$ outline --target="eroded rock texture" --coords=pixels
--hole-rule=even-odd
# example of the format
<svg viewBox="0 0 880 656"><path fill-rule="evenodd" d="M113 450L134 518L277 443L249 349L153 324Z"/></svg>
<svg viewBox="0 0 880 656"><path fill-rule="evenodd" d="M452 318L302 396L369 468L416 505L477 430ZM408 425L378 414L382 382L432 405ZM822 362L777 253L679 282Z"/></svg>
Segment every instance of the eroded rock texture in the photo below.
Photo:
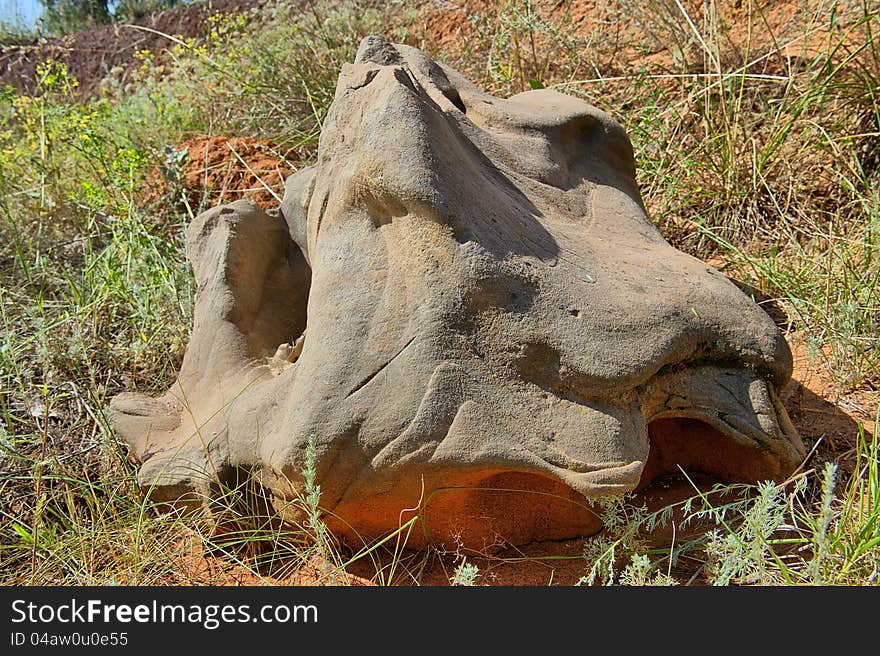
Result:
<svg viewBox="0 0 880 656"><path fill-rule="evenodd" d="M280 215L272 216L245 202L213 208L190 225L187 245L198 286L192 336L177 383L159 400L126 392L112 401L114 425L142 463L138 479L158 500L211 496L214 482L247 471L277 500L296 497L309 436L316 435L318 480L329 528L353 541L385 535L418 511L421 521L412 541L526 541L587 535L600 526L586 499L633 490L677 466L731 480L781 479L800 463L804 449L776 395L791 375L791 352L766 313L719 272L670 246L648 219L636 188L631 144L621 127L604 113L581 101L544 88L498 100L417 50L372 37L363 41L354 64L344 66L321 137L318 163L290 177Z"/></svg>

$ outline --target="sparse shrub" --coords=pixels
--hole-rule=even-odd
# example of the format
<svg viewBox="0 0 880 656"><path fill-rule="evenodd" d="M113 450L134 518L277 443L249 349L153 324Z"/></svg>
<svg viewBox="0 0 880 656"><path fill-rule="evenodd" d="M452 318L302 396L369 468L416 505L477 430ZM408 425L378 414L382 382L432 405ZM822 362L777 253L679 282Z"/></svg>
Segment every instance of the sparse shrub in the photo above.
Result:
<svg viewBox="0 0 880 656"><path fill-rule="evenodd" d="M626 586L672 586L677 583L667 574L656 570L647 555L637 554L632 556L629 564L627 564L620 576L620 584Z"/></svg>
<svg viewBox="0 0 880 656"><path fill-rule="evenodd" d="M620 578L630 585L646 585L654 566L643 552L649 547L644 534L666 524L671 516L672 508L666 508L656 513L649 513L645 506L631 503L632 494L599 499L595 502L601 512L603 532L587 540L584 547L583 556L588 567L587 575L580 579L579 585L592 585L596 584L613 585ZM628 557L632 559L619 574L620 560ZM665 580L664 575L656 571L654 578L658 585Z"/></svg>
<svg viewBox="0 0 880 656"><path fill-rule="evenodd" d="M479 567L472 563L467 562L466 558L462 560L456 568L450 582L454 586L474 586L480 573Z"/></svg>

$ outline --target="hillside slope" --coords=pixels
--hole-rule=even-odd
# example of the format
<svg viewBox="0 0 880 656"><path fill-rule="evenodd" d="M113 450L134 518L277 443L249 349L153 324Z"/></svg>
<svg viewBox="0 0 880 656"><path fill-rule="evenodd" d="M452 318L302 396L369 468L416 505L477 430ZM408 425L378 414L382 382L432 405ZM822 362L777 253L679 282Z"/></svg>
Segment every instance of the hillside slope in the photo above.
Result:
<svg viewBox="0 0 880 656"><path fill-rule="evenodd" d="M1 46L0 51L0 87L10 85L24 93L34 92L37 66L48 59L65 63L70 73L80 81L79 94L83 97L94 95L100 87L101 80L115 67L123 68L121 81L125 82L126 73L140 64L133 54L147 49L156 55L174 43L164 35L175 35L187 38L200 38L205 34L209 17L221 13L246 13L252 17L263 7L276 0L205 0L158 13L135 21L108 24L61 37L35 40L29 43Z"/></svg>

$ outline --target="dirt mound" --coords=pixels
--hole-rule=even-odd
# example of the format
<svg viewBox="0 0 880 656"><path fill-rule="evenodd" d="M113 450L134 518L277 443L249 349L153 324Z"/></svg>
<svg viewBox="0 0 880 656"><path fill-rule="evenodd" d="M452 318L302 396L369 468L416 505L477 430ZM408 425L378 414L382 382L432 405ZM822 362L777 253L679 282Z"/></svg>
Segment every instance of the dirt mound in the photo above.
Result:
<svg viewBox="0 0 880 656"><path fill-rule="evenodd" d="M512 59L518 66L527 65L528 58L551 61L547 53L560 46L559 35L585 38L591 51L584 56L599 68L588 77L602 77L625 74L628 67L635 69L642 66L651 74L681 72L682 66L692 73L716 72L711 59L716 56L722 65L731 70L747 62L751 72L787 71L788 66L797 66L825 50L829 32L823 15L806 16L801 4L790 0L744 1L708 5L700 0L645 6L621 0L615 2L539 0L526 7L483 0L457 0L452 2L424 3L418 23L426 45L430 50L438 50L451 62L460 65L473 57L475 42L492 40L492 48L500 53L509 48L518 52ZM851 25L862 16L849 10L835 17L843 25ZM856 33L847 42L848 46L859 47Z"/></svg>
<svg viewBox="0 0 880 656"><path fill-rule="evenodd" d="M144 186L147 193L141 200L142 206L164 201L176 183L180 187L192 208L212 205L243 199L251 201L266 209L279 206L285 180L294 170L294 165L289 159L294 153L282 154L271 142L244 137L196 136L185 141L176 147L172 159L179 157L179 170L169 166L164 171L158 167L150 173Z"/></svg>
<svg viewBox="0 0 880 656"><path fill-rule="evenodd" d="M159 13L126 23L118 23L96 27L63 37L36 40L30 43L0 47L0 87L10 85L25 93L32 93L35 88L36 69L39 64L50 59L67 64L69 72L79 80L78 93L83 97L93 96L99 91L101 80L115 67L123 68L122 81L126 79L128 72L141 64L133 54L146 50L159 54L174 45L164 34L200 39L206 32L206 20L217 13L256 15L260 9L276 0L206 0ZM161 34L135 28L131 25L143 26Z"/></svg>

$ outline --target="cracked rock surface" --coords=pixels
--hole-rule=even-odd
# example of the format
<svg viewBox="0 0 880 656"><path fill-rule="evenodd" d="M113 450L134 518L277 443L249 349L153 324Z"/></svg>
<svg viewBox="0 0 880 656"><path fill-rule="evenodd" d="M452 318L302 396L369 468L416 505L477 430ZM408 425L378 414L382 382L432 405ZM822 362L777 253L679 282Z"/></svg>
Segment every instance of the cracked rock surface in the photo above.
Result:
<svg viewBox="0 0 880 656"><path fill-rule="evenodd" d="M716 269L671 247L647 217L636 184L631 142L611 117L580 100L544 88L497 99L417 50L372 37L363 40L354 63L344 65L321 136L317 163L290 176L280 212L274 216L243 200L204 212L189 227L187 249L197 283L194 327L177 382L159 399L125 392L111 402L115 428L142 463L138 479L156 500L193 502L216 494L217 484L244 474L255 477L279 507L299 493L309 436L314 435L317 474L325 520L334 533L354 543L386 535L415 514L420 518L410 544L457 541L478 546L499 537L514 543L588 535L601 527L587 500L633 490L678 467L728 480L782 479L800 463L805 450L776 395L791 376L791 352L769 316Z"/></svg>

